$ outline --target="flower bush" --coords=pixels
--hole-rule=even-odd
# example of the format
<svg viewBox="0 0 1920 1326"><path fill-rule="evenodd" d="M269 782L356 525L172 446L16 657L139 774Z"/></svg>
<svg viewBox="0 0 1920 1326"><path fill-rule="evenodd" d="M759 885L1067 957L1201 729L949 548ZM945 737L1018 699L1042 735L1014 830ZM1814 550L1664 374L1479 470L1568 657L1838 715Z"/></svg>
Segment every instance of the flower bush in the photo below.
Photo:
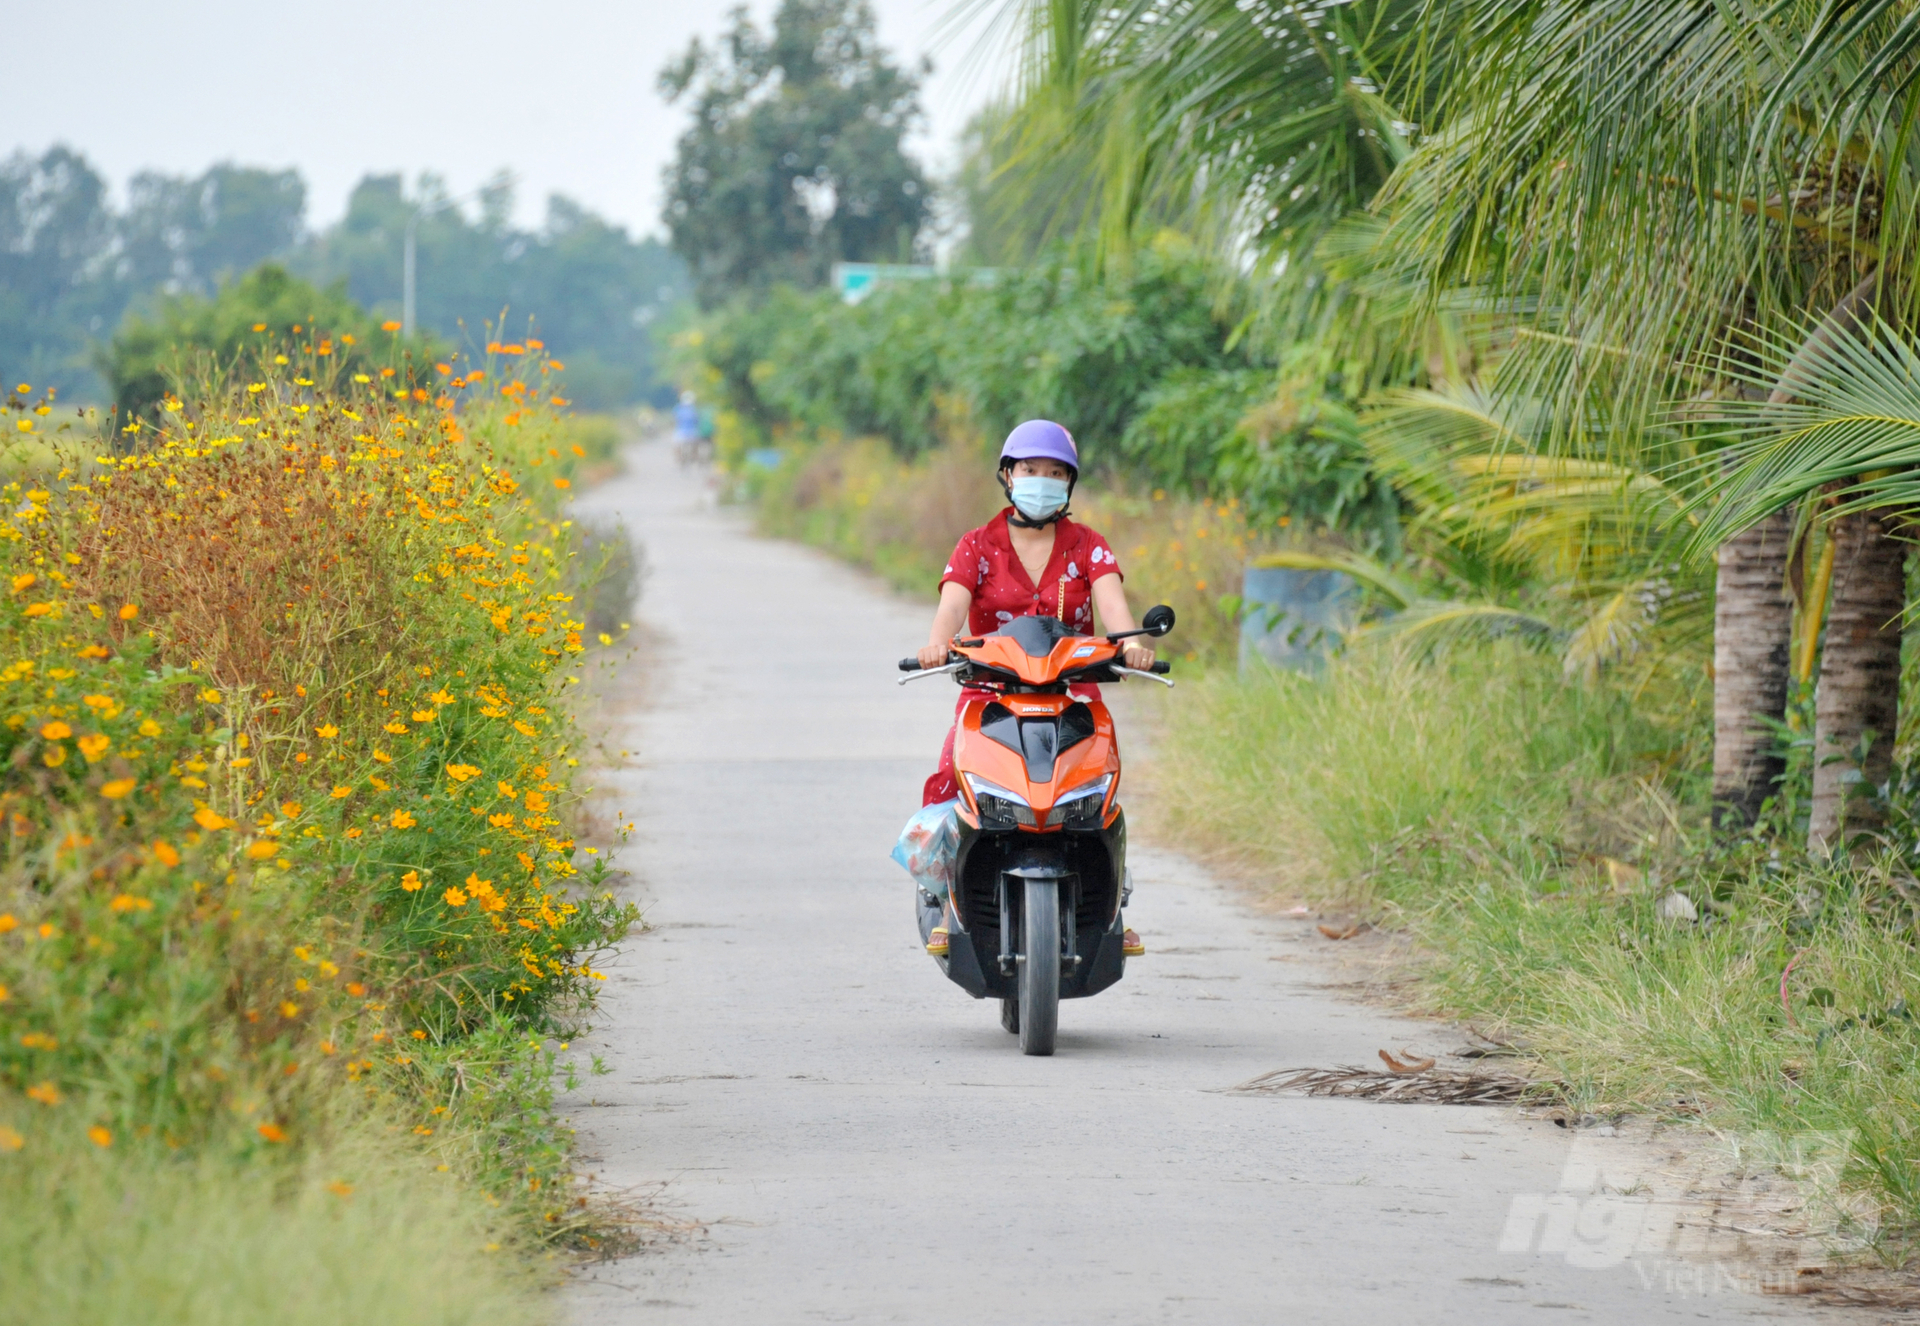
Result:
<svg viewBox="0 0 1920 1326"><path fill-rule="evenodd" d="M593 998L592 955L618 940L634 915L604 888L605 858L568 832L579 738L566 699L586 646L572 613L564 401L540 345L496 345L482 362L333 368L318 334L304 344L264 346L243 370L102 441L55 435L50 463L5 486L0 538L0 950L0 1153L32 1146L158 1144L256 1154L294 1147L373 1117L410 1124L422 1142L551 1229L573 1230L580 1217L547 1205L566 1164L565 1137L547 1114L555 1062L544 1037L564 1036ZM18 435L47 433L52 403L20 389L7 400Z"/></svg>

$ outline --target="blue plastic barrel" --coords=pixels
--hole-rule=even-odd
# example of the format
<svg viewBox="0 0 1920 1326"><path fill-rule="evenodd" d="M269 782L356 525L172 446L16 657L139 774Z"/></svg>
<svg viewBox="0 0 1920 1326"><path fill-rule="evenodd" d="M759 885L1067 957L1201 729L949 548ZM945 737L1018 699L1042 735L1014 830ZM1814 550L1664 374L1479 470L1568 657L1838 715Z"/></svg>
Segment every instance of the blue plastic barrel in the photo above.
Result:
<svg viewBox="0 0 1920 1326"><path fill-rule="evenodd" d="M1318 673L1354 622L1358 606L1358 590L1351 577L1341 572L1270 567L1248 567L1243 576L1243 614L1239 642L1239 667L1243 673L1256 666L1270 666Z"/></svg>

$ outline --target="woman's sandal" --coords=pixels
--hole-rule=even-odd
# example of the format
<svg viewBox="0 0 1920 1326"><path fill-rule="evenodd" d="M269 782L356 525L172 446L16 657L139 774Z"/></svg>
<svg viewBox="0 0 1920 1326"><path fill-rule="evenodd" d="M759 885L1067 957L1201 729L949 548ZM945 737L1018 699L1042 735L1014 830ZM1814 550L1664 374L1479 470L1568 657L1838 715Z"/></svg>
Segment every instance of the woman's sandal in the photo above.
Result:
<svg viewBox="0 0 1920 1326"><path fill-rule="evenodd" d="M1123 954L1127 957L1135 957L1144 956L1146 951L1143 942L1135 931L1131 927L1124 930L1123 941Z"/></svg>
<svg viewBox="0 0 1920 1326"><path fill-rule="evenodd" d="M949 932L943 927L936 927L931 930L925 947L928 954L934 956L947 956L949 952Z"/></svg>

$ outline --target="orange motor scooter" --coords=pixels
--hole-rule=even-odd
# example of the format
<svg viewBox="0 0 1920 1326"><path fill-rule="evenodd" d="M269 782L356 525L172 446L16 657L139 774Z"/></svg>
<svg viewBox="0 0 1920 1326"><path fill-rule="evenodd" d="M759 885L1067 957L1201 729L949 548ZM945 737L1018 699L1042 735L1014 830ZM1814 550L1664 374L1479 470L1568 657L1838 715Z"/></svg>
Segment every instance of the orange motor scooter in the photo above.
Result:
<svg viewBox="0 0 1920 1326"><path fill-rule="evenodd" d="M1120 980L1125 968L1122 909L1130 890L1125 862L1125 817L1117 799L1122 766L1114 726L1105 703L1077 701L1068 691L1073 684L1117 682L1129 676L1165 681L1168 664L1156 661L1150 673L1122 666L1120 642L1131 635L1164 636L1174 625L1174 610L1161 604L1146 612L1141 629L1102 636L1078 635L1052 617L1025 616L982 638L955 640L944 667L921 670L916 659L901 659L902 684L919 676L949 674L963 686L991 692L991 698L970 700L960 713L955 734L954 769L960 789L958 857L947 899L921 891L920 926L924 941L939 926L948 931L947 952L936 958L949 978L976 998L998 997L1003 1027L1018 1036L1024 1054L1051 1055L1055 1048L1059 999L1091 996Z"/></svg>

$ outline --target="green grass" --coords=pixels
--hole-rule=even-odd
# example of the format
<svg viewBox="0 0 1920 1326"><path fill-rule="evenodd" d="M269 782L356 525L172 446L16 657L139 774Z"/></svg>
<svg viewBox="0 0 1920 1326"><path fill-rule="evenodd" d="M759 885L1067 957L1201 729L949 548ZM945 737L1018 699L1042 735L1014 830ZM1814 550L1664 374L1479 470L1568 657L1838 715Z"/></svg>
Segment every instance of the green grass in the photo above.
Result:
<svg viewBox="0 0 1920 1326"><path fill-rule="evenodd" d="M315 1150L288 1162L259 1167L214 1158L72 1149L29 1148L0 1164L0 1269L0 1322L114 1326L135 1321L150 1326L337 1326L344 1322L387 1322L418 1326L519 1326L539 1319L538 1281L511 1249L502 1222L453 1176L437 1172L397 1145L361 1141L349 1149Z"/></svg>
<svg viewBox="0 0 1920 1326"><path fill-rule="evenodd" d="M1419 1007L1521 1038L1577 1108L1699 1118L1725 1133L1845 1139L1844 1188L1879 1205L1889 1246L1902 1249L1920 1217L1920 1034L1907 1008L1920 1001L1916 914L1903 889L1906 871L1887 862L1832 866L1761 841L1712 843L1697 774L1703 733L1688 696L1636 697L1564 683L1554 662L1496 645L1429 662L1377 655L1347 658L1320 681L1299 676L1209 679L1172 706L1151 777L1163 826L1269 888L1347 906L1404 931L1414 943ZM1673 888L1687 893L1702 918L1691 924L1661 919L1657 902Z"/></svg>

